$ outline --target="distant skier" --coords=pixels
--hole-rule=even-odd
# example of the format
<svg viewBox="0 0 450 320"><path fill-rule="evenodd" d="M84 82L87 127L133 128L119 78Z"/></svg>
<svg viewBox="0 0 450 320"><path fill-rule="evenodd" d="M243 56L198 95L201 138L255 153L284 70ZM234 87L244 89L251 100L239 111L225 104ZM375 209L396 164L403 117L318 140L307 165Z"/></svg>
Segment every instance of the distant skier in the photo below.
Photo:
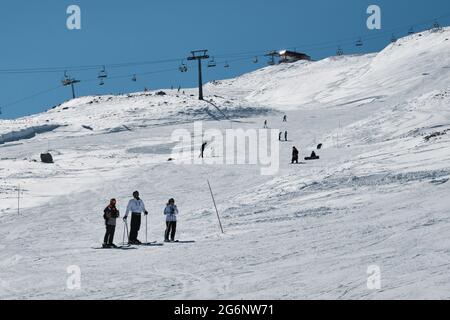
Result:
<svg viewBox="0 0 450 320"><path fill-rule="evenodd" d="M283 120L283 122L287 122L287 115L284 115Z"/></svg>
<svg viewBox="0 0 450 320"><path fill-rule="evenodd" d="M164 211L164 215L166 216L166 225L165 238L165 242L175 241L176 230L177 226L177 216L179 212L176 205L175 206L175 201L172 197L168 202Z"/></svg>
<svg viewBox="0 0 450 320"><path fill-rule="evenodd" d="M129 244L136 244L138 245L142 243L138 239L138 233L140 229L141 223L141 216L143 212L145 216L148 215L148 211L145 208L144 202L140 198L139 192L135 191L133 194L133 199L130 200L128 204L124 218L123 218L126 223L128 216L130 212L132 213L131 222L131 227L129 239Z"/></svg>
<svg viewBox="0 0 450 320"><path fill-rule="evenodd" d="M206 147L208 143L206 142L204 142L201 147L201 151L200 156L202 158L204 158L204 153L206 149Z"/></svg>
<svg viewBox="0 0 450 320"><path fill-rule="evenodd" d="M284 134L285 138L285 141L288 141L288 133L286 130Z"/></svg>
<svg viewBox="0 0 450 320"><path fill-rule="evenodd" d="M115 199L111 199L109 204L104 210L104 216L106 228L106 233L104 239L103 248L117 248L117 246L113 243L116 225L116 219L119 218L119 210L117 210L116 205L116 201Z"/></svg>
<svg viewBox="0 0 450 320"><path fill-rule="evenodd" d="M298 149L294 146L293 148L292 155L292 160L291 164L295 164L294 163L298 164L299 162L299 153Z"/></svg>
<svg viewBox="0 0 450 320"><path fill-rule="evenodd" d="M280 130L279 135L279 141L282 141L282 134L283 134Z"/></svg>
<svg viewBox="0 0 450 320"><path fill-rule="evenodd" d="M268 127L268 122L266 119L264 122L264 129L267 129Z"/></svg>

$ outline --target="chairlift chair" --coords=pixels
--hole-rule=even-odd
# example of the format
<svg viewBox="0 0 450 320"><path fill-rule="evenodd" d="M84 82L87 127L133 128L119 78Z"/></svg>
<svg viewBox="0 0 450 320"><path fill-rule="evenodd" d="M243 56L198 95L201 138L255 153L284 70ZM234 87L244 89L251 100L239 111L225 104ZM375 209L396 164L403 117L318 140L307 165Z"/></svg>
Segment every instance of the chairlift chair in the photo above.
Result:
<svg viewBox="0 0 450 320"><path fill-rule="evenodd" d="M338 47L337 52L336 51L337 56L342 56L344 53L341 47Z"/></svg>
<svg viewBox="0 0 450 320"><path fill-rule="evenodd" d="M212 68L217 66L215 65L217 65L215 60L213 56L212 58L208 63L208 68Z"/></svg>
<svg viewBox="0 0 450 320"><path fill-rule="evenodd" d="M100 82L99 85L102 86L105 84L104 79L105 78L100 78Z"/></svg>
<svg viewBox="0 0 450 320"><path fill-rule="evenodd" d="M104 65L103 68L99 73L98 76L99 79L106 79L108 76Z"/></svg>
<svg viewBox="0 0 450 320"><path fill-rule="evenodd" d="M229 62L225 62L225 63L224 67L227 68L229 68L231 66L227 63Z"/></svg>
<svg viewBox="0 0 450 320"><path fill-rule="evenodd" d="M409 35L411 35L415 34L414 28L412 27L411 27L408 32Z"/></svg>
<svg viewBox="0 0 450 320"><path fill-rule="evenodd" d="M137 82L137 78L135 73L132 78L132 80L133 82Z"/></svg>
<svg viewBox="0 0 450 320"><path fill-rule="evenodd" d="M184 73L188 71L188 69L185 63L184 62L183 60L179 68L179 71L182 73Z"/></svg>
<svg viewBox="0 0 450 320"><path fill-rule="evenodd" d="M66 86L70 84L70 78L68 74L67 75L67 71L65 71L64 74L64 76L62 80L61 81L64 86Z"/></svg>
<svg viewBox="0 0 450 320"><path fill-rule="evenodd" d="M362 47L364 45L362 39L363 38L359 38L356 42L356 44L355 42L356 47Z"/></svg>
<svg viewBox="0 0 450 320"><path fill-rule="evenodd" d="M254 64L255 62L255 64L259 62L259 60L257 56L256 55L253 61Z"/></svg>

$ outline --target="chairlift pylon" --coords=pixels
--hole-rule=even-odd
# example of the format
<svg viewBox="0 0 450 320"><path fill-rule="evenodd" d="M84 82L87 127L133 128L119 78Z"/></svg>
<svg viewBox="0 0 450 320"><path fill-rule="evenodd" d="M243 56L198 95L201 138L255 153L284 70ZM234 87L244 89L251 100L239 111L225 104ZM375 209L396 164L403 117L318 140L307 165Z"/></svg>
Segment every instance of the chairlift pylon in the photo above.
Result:
<svg viewBox="0 0 450 320"><path fill-rule="evenodd" d="M432 27L432 30L437 31L441 30L442 29L438 21L436 20L435 20Z"/></svg>
<svg viewBox="0 0 450 320"><path fill-rule="evenodd" d="M398 39L397 38L394 33L393 35L392 33L391 42L392 43L398 42L397 41Z"/></svg>

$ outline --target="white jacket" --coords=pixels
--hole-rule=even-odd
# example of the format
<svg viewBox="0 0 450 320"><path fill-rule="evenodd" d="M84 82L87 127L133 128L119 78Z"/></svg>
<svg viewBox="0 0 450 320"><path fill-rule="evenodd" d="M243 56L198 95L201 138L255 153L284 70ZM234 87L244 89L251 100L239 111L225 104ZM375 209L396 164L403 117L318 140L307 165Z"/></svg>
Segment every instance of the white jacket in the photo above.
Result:
<svg viewBox="0 0 450 320"><path fill-rule="evenodd" d="M176 222L177 220L177 216L179 212L176 205L167 205L164 211L164 215L166 216L166 221L169 222Z"/></svg>
<svg viewBox="0 0 450 320"><path fill-rule="evenodd" d="M125 215L126 218L130 212L133 213L139 213L139 214L147 212L146 211L144 202L140 199L139 200L133 199L131 199L128 204Z"/></svg>

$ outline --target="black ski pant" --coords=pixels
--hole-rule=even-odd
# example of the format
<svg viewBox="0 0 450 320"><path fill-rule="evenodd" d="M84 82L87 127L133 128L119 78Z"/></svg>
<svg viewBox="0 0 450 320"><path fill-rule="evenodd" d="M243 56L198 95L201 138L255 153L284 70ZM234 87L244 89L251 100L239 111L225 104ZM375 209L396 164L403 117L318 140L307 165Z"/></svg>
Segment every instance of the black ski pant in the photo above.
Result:
<svg viewBox="0 0 450 320"><path fill-rule="evenodd" d="M165 240L169 240L169 236L170 236L170 240L174 241L175 239L177 224L177 222L175 221L167 221L166 224L167 228L166 226L165 236Z"/></svg>
<svg viewBox="0 0 450 320"><path fill-rule="evenodd" d="M294 164L294 163L298 164L299 163L299 159L297 155L297 157L294 156L292 159L292 162L290 163Z"/></svg>
<svg viewBox="0 0 450 320"><path fill-rule="evenodd" d="M114 237L115 231L116 226L114 225L106 225L106 233L104 239L104 244L113 244Z"/></svg>
<svg viewBox="0 0 450 320"><path fill-rule="evenodd" d="M141 215L139 214L134 214L133 212L131 219L131 223L130 238L130 242L136 241L138 236L138 233L140 229L141 223Z"/></svg>

